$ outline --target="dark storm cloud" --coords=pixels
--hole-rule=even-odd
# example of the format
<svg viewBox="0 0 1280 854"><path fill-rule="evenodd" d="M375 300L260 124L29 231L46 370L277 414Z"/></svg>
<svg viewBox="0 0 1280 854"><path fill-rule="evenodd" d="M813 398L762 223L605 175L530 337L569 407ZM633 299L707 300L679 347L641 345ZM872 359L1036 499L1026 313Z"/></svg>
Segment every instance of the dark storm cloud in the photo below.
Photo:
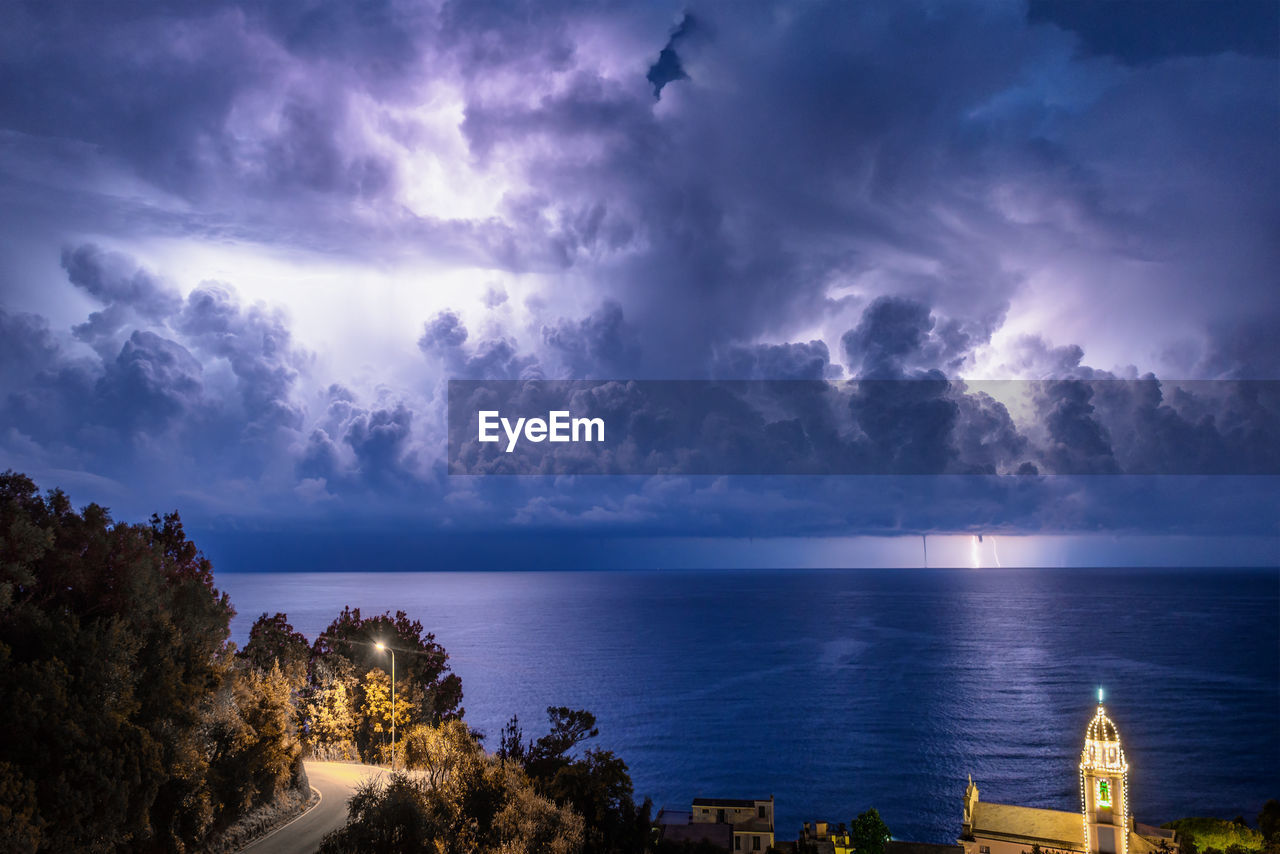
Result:
<svg viewBox="0 0 1280 854"><path fill-rule="evenodd" d="M1039 398L1039 414L1045 423L1050 441L1045 453L1054 470L1081 470L1085 473L1112 474L1119 470L1114 458L1109 433L1094 415L1096 411L1091 401L1093 390L1091 386L1077 381L1050 382Z"/></svg>
<svg viewBox="0 0 1280 854"><path fill-rule="evenodd" d="M354 417L344 439L353 450L361 477L375 487L384 487L404 478L411 467L406 459L413 415L405 406L399 405L394 410L378 409Z"/></svg>
<svg viewBox="0 0 1280 854"><path fill-rule="evenodd" d="M652 33L652 46L636 55L633 81L600 71L575 39L575 22L608 23L611 16L565 3L529 10L506 3L369 3L350 9L287 2L245 9L231 2L73 14L64 4L22 7L7 60L19 80L1 107L12 130L85 140L163 187L226 209L186 227L359 253L412 243L440 257L494 264L513 271L587 269L598 299L613 298L648 340L643 375L700 375L713 354L765 340L786 340L817 322L842 323L840 303L827 297L833 282L857 282L849 307L888 293L929 302L956 368L997 329L1024 279L1007 264L1008 246L1025 246L1036 255L1079 244L1184 270L1167 283L1184 303L1206 305L1210 329L1231 329L1241 313L1203 293L1200 281L1221 277L1242 294L1255 295L1276 259L1259 238L1275 223L1274 75L1247 45L1259 5L1179 16L1092 6L1079 24L1062 5L924 8L916 4L810 4L779 15L764 7L676 10L678 23L615 11L614 32ZM466 99L462 128L479 163L518 163L529 187L508 196L501 217L470 221L407 214L391 197L407 178L386 151L363 138L357 102L400 109L414 104L408 83L436 77L456 82ZM1109 21L1146 16L1150 33L1174 47L1134 72L1076 58L1082 44ZM1214 193L1256 187L1260 217L1236 229ZM379 129L412 151L432 142L400 118L382 116ZM1212 336L1203 372L1234 363L1226 331ZM700 68L655 106L650 89ZM1133 283L1120 315L1161 283ZM528 86L492 85L499 74L520 74ZM1162 27L1204 42L1185 50ZM97 321L104 328L121 321L109 307ZM66 110L50 110L68 92L79 93ZM1145 167L1163 162L1157 181L1144 179ZM352 216L356 199L376 216Z"/></svg>
<svg viewBox="0 0 1280 854"><path fill-rule="evenodd" d="M639 336L635 328L628 324L620 304L607 300L601 307L584 318L576 320L561 318L556 324L542 327L542 341L563 362L568 377L605 377L630 375L639 363L642 351Z"/></svg>
<svg viewBox="0 0 1280 854"><path fill-rule="evenodd" d="M634 92L580 73L547 97L504 99L486 91L471 98L464 127L479 157L530 156L522 145L531 135L548 143L535 149L529 168L545 213L602 204L633 238L603 264L602 284L646 337L645 375L692 375L715 354L758 337L784 338L820 318L883 294L930 303L943 366L955 370L1003 324L1012 299L1028 285L1018 266L1056 270L1082 298L1094 293L1108 306L1097 328L1122 336L1120 318L1134 315L1161 289L1173 289L1182 313L1201 307L1205 321L1239 315L1241 302L1213 299L1201 283L1218 278L1275 317L1275 300L1261 293L1276 255L1263 235L1275 220L1274 76L1267 64L1212 52L1131 70L1077 58L1077 34L1010 7L946 7L925 13L909 4L816 4L776 17L755 9L694 13L716 21L716 38L680 41L680 67L705 69L672 89L659 108L637 103ZM861 283L846 303L827 298L832 281ZM1102 258L1131 267L1137 275L1109 274ZM1075 255L1097 255L1099 276ZM1224 225L1232 210L1241 217L1239 231ZM1154 319L1146 335L1160 334L1163 319Z"/></svg>
<svg viewBox="0 0 1280 854"><path fill-rule="evenodd" d="M210 477L262 476L281 452L288 454L301 426L302 409L295 399L298 374L308 356L294 345L284 316L260 305L243 307L229 287L205 282L184 299L168 284L128 256L87 244L65 250L61 258L69 281L106 306L60 341L38 317L3 314L6 342L17 361L7 364L0 429L9 431L9 452L64 455L63 466L77 465L118 478L149 477L159 482ZM88 355L76 341L90 344L97 355Z"/></svg>
<svg viewBox="0 0 1280 854"><path fill-rule="evenodd" d="M540 377L540 369L536 356L520 353L513 341L507 338L485 338L467 347L468 332L455 311L446 310L439 313L424 324L424 331L418 342L418 349L432 360L438 359L449 376L479 379L504 379Z"/></svg>
<svg viewBox="0 0 1280 854"><path fill-rule="evenodd" d="M844 372L842 367L831 363L828 348L822 340L781 344L735 345L715 357L710 371L716 378L735 379L813 380L838 377Z"/></svg>
<svg viewBox="0 0 1280 854"><path fill-rule="evenodd" d="M1073 0L1030 0L1028 17L1031 22L1051 22L1078 35L1083 49L1091 53L1113 56L1127 63L1140 64L1181 56L1207 56L1228 52L1274 58L1280 54L1280 6L1270 0L1221 0L1170 4L1136 3L1103 4L1077 2Z"/></svg>
<svg viewBox="0 0 1280 854"><path fill-rule="evenodd" d="M160 432L176 420L195 415L194 411L201 405L203 389L201 364L186 349L176 342L147 331L134 331L121 349L115 361L107 366L97 385L93 411L105 419L113 420L129 432Z"/></svg>
<svg viewBox="0 0 1280 854"><path fill-rule="evenodd" d="M107 252L92 243L63 251L62 265L70 281L105 306L102 310L93 312L86 321L73 328L74 335L106 356L120 346L120 332L131 323L161 323L180 307L180 298L146 271L141 269L129 258L119 253Z"/></svg>
<svg viewBox="0 0 1280 854"><path fill-rule="evenodd" d="M49 329L48 321L41 316L25 313L10 313L0 307L0 375L4 378L5 388L31 375L43 372L57 357L59 348Z"/></svg>
<svg viewBox="0 0 1280 854"><path fill-rule="evenodd" d="M962 149L952 154L945 123L1013 81L1017 66L972 61L973 40L998 38L1000 28L1017 29L1017 18L993 21L967 18L954 10L929 23L909 11L888 13L888 21L847 6L806 7L766 44L758 37L774 23L753 10L717 30L715 38L689 42L698 61L716 69L710 80L735 79L732 89L702 88L692 79L668 118L636 100L629 90L580 75L569 88L534 103L475 99L469 106L465 126L474 152L490 158L499 146L515 151L531 132L566 143L534 161L531 172L548 197L585 207L601 201L645 251L619 254L610 290L656 345L647 360L658 373L685 374L713 352L823 313L827 280L838 271L850 277L873 271L872 251L943 257L942 274L894 274L920 298L946 297L939 310L954 315L969 296L975 318L998 316L1012 282L996 262L923 217L924 227L908 226L914 208L956 184L946 173L974 170ZM929 64L883 64L875 56L934 41ZM937 145L941 134L945 161L916 173L912 155ZM991 334L988 328L951 326L970 348ZM583 162L573 153L583 145L602 152ZM939 90L919 99L910 96L936 83ZM991 213L973 205L973 212L987 219Z"/></svg>
<svg viewBox="0 0 1280 854"><path fill-rule="evenodd" d="M882 297L874 301L864 312L857 326L845 334L841 339L850 364L860 366L862 377L889 379L902 376L905 361L922 353L935 322L926 306L916 300Z"/></svg>
<svg viewBox="0 0 1280 854"><path fill-rule="evenodd" d="M282 313L256 305L243 310L232 289L217 283L204 283L189 294L180 314L175 319L177 329L210 356L226 360L234 375L246 417L246 432L257 432L277 426L298 429L301 425L301 411L292 400L292 392L305 356L294 348L291 333Z"/></svg>
<svg viewBox="0 0 1280 854"><path fill-rule="evenodd" d="M1275 468L1277 403L1243 385L1222 394L1116 370L1126 383L1044 384L1016 420L999 400L956 382L1007 322L1021 324L999 357L1018 377L1109 380L1095 344L1134 341L1120 352L1165 354L1189 376L1273 378L1276 374L1278 178L1274 6L1186 7L1180 17L1121 4L946 5L910 2L614 8L474 2L283 3L11 4L3 42L0 167L6 224L53 221L47 267L65 242L64 281L33 283L29 305L0 294L1 448L8 459L109 475L164 497L190 490L232 517L254 504L285 514L398 511L440 523L743 533L911 531L1006 525L1012 530L1274 530L1273 498L1259 482L1144 486L1120 477L849 481L672 478L518 484L445 481L439 379L568 377L913 378L911 386L867 385L803 395L784 419L754 400L689 401L683 412L646 407L619 385L590 404L636 423L639 453L653 453L672 416L708 436L711 458L739 453L751 430L766 429L779 459L878 461L887 470L968 472L1157 471L1172 457L1194 472ZM285 316L217 281L183 288L136 262L88 244L84 233L117 247L158 236L389 263L405 257L484 268L484 279L538 273L534 299L491 288L484 322L465 310L424 313L421 338L402 341L401 388L334 383L315 368ZM400 194L418 181L408 158L510 179L493 213L415 212ZM456 158L419 115L444 103L468 149ZM61 297L73 291L95 307L57 328L29 310L66 318ZM672 472L707 471L707 460L673 459Z"/></svg>
<svg viewBox="0 0 1280 854"><path fill-rule="evenodd" d="M86 244L63 252L62 264L70 282L108 306L122 306L132 309L145 319L153 321L163 320L175 312L181 303L178 295L158 281L151 273L138 267L130 258L119 253L108 252L93 244Z"/></svg>
<svg viewBox="0 0 1280 854"><path fill-rule="evenodd" d="M178 11L163 4L126 9L113 3L86 8L78 3L7 4L6 26L9 31L3 61L4 77L19 84L5 87L0 106L7 128L29 134L82 140L98 146L156 180L171 186L190 188L207 179L206 168L219 166L223 125L237 91L268 73L269 64L245 35L241 16L224 4L191 4ZM208 151L201 143L214 142Z"/></svg>
<svg viewBox="0 0 1280 854"><path fill-rule="evenodd" d="M697 24L693 15L685 14L680 23L674 30L666 45L662 48L657 59L646 74L646 79L652 84L654 99L660 99L662 90L667 85L675 81L688 79L688 75L684 69L676 49L679 42L697 29Z"/></svg>

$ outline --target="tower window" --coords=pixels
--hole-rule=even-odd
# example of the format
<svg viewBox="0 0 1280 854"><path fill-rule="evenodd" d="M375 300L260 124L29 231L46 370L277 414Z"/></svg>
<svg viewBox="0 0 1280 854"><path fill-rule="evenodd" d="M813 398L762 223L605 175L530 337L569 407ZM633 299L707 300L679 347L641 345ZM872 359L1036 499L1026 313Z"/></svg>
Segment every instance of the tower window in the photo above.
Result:
<svg viewBox="0 0 1280 854"><path fill-rule="evenodd" d="M1105 779L1097 780L1097 803L1099 807L1108 808L1112 807L1112 798L1110 781Z"/></svg>

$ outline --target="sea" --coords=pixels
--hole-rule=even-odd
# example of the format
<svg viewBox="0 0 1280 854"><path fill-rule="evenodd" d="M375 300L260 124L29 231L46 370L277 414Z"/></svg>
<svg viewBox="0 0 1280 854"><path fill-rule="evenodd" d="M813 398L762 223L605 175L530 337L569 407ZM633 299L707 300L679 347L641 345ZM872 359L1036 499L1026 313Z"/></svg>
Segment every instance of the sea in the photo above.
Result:
<svg viewBox="0 0 1280 854"><path fill-rule="evenodd" d="M1266 799L1280 796L1280 569L1088 569L700 570L696 571L216 573L237 610L231 637L242 646L257 615L285 611L294 627L313 640L347 604L367 614L403 610L436 636L463 682L465 718L495 748L504 722L517 714L527 738L545 733L547 706L583 708L596 714L600 733L593 744L626 760L638 797L683 810L694 797L775 798L777 838L794 838L805 820L848 821L869 807L878 809L896 839L951 843L960 833L964 788L971 777L985 801L1067 810L1079 810L1078 762L1100 688L1130 765L1131 806L1138 821L1154 825L1185 816L1255 817Z"/></svg>

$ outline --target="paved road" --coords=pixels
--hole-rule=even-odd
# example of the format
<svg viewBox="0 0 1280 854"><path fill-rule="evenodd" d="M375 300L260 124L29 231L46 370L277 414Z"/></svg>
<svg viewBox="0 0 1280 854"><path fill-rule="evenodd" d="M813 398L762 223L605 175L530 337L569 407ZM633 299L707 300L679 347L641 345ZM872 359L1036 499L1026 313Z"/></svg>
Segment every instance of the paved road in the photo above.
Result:
<svg viewBox="0 0 1280 854"><path fill-rule="evenodd" d="M309 783L321 793L321 800L317 805L297 819L245 848L240 854L315 854L325 834L345 824L347 817L347 800L358 784L369 777L384 773L384 769L365 765L329 762L305 762Z"/></svg>

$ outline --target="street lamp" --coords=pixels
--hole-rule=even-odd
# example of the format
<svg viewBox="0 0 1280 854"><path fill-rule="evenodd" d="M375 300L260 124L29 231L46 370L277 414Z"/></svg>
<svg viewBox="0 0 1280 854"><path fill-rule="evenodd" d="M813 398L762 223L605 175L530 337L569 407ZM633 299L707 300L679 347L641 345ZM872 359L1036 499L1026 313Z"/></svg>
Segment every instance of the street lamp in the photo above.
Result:
<svg viewBox="0 0 1280 854"><path fill-rule="evenodd" d="M396 767L395 738L395 661L394 650L386 646L381 642L376 642L375 645L379 651L388 651L391 656L391 738L392 760L392 769L394 774Z"/></svg>

